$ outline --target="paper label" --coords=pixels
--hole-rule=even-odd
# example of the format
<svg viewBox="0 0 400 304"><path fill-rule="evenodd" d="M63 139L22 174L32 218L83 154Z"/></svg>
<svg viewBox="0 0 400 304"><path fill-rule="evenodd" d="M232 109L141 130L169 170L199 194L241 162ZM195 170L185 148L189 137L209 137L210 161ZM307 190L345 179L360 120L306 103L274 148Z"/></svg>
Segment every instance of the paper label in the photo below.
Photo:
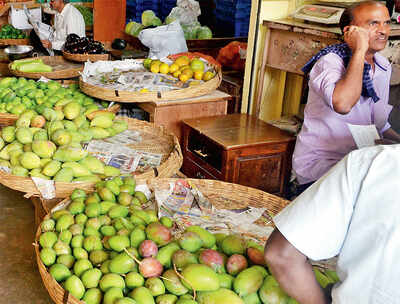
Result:
<svg viewBox="0 0 400 304"><path fill-rule="evenodd" d="M372 146L376 145L375 144L375 140L376 140L380 138L375 125L359 125L347 124L355 142L358 148L362 148Z"/></svg>

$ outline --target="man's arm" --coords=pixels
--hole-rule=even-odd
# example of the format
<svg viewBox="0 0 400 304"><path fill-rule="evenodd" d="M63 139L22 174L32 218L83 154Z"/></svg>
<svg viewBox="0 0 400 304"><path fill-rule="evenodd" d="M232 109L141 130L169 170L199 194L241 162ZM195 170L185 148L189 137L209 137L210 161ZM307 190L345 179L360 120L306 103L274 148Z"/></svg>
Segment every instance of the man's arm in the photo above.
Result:
<svg viewBox="0 0 400 304"><path fill-rule="evenodd" d="M394 141L396 143L400 143L400 134L396 132L396 131L391 128L389 128L382 134L384 139L386 139Z"/></svg>
<svg viewBox="0 0 400 304"><path fill-rule="evenodd" d="M352 56L347 67L347 69L342 79L337 82L333 93L332 100L333 109L340 114L346 114L350 112L352 108L357 102L361 96L363 79L363 72L365 56L369 46L369 36L367 31L362 28L354 26L349 26L351 27L345 28L344 41L348 44L352 51Z"/></svg>
<svg viewBox="0 0 400 304"><path fill-rule="evenodd" d="M265 248L265 259L272 273L281 286L287 293L301 304L328 304L328 301L325 296L322 289L316 280L311 264L308 261L306 256L299 252L276 228L267 241Z"/></svg>

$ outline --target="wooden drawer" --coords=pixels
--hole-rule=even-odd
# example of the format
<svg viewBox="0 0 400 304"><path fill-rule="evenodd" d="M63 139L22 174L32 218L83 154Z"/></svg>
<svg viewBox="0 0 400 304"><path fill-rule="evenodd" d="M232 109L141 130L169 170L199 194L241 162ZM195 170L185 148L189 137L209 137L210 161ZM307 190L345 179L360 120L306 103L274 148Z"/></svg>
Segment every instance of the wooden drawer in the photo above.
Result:
<svg viewBox="0 0 400 304"><path fill-rule="evenodd" d="M183 162L182 171L187 177L203 179L213 179L217 180L218 178L213 175L209 172L190 159L185 157Z"/></svg>

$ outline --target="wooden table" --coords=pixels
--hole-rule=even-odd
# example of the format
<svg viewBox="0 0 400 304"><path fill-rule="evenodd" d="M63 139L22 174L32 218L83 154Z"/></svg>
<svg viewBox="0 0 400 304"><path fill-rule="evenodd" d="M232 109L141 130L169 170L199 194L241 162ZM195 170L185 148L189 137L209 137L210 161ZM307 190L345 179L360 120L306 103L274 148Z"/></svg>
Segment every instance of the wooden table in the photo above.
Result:
<svg viewBox="0 0 400 304"><path fill-rule="evenodd" d="M214 179L226 181L260 189L277 195L284 196L286 191L291 168L291 157L295 140L294 136L255 117L245 114L232 114L222 116L206 117L195 119L187 119L183 121L184 138L182 147L184 159L182 171L187 177Z"/></svg>
<svg viewBox="0 0 400 304"><path fill-rule="evenodd" d="M320 25L298 21L288 18L276 20L264 20L263 23L269 30L266 35L264 49L261 60L262 62L257 83L257 90L255 100L256 116L259 116L263 87L266 66L267 67L275 68L280 70L297 74L303 75L301 69L310 58L316 54L323 48L329 45L338 43L342 40L342 35L339 27ZM390 37L395 37L400 36L400 24L391 24L391 30Z"/></svg>
<svg viewBox="0 0 400 304"><path fill-rule="evenodd" d="M150 103L138 103L139 107L149 114L150 118L150 122L153 122L158 125L162 125L175 134L181 142L182 136L182 128L181 121L184 119L221 115L227 114L228 100L230 100L231 96L223 92L217 90L212 93L207 95L193 98L184 99L169 101L157 101Z"/></svg>

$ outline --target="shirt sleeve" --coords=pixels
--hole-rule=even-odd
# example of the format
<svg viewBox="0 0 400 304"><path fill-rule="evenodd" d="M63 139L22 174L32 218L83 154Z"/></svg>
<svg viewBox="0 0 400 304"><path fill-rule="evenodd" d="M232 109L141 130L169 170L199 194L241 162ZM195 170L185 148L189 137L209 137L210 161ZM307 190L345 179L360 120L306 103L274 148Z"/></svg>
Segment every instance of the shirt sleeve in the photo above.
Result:
<svg viewBox="0 0 400 304"><path fill-rule="evenodd" d="M381 100L374 104L373 111L373 121L377 128L381 136L387 130L392 127L388 121L391 112L393 107L389 103L390 80L391 74L391 66L389 65L385 74L386 79L382 80L379 85L383 87L380 91Z"/></svg>
<svg viewBox="0 0 400 304"><path fill-rule="evenodd" d="M318 60L314 65L310 72L309 85L326 103L329 106L333 109L332 100L333 93L337 82L342 78L345 72L345 68L342 59L338 55L333 53L329 53Z"/></svg>
<svg viewBox="0 0 400 304"><path fill-rule="evenodd" d="M352 215L355 201L360 188L361 180L358 175L363 171L359 169L362 162L354 160L353 156L355 152L359 153L359 151L354 151L349 154L337 164L326 174L295 200L286 208L274 217L274 222L277 228L293 246L309 258L315 260L327 259L333 257L339 253L345 238Z"/></svg>

